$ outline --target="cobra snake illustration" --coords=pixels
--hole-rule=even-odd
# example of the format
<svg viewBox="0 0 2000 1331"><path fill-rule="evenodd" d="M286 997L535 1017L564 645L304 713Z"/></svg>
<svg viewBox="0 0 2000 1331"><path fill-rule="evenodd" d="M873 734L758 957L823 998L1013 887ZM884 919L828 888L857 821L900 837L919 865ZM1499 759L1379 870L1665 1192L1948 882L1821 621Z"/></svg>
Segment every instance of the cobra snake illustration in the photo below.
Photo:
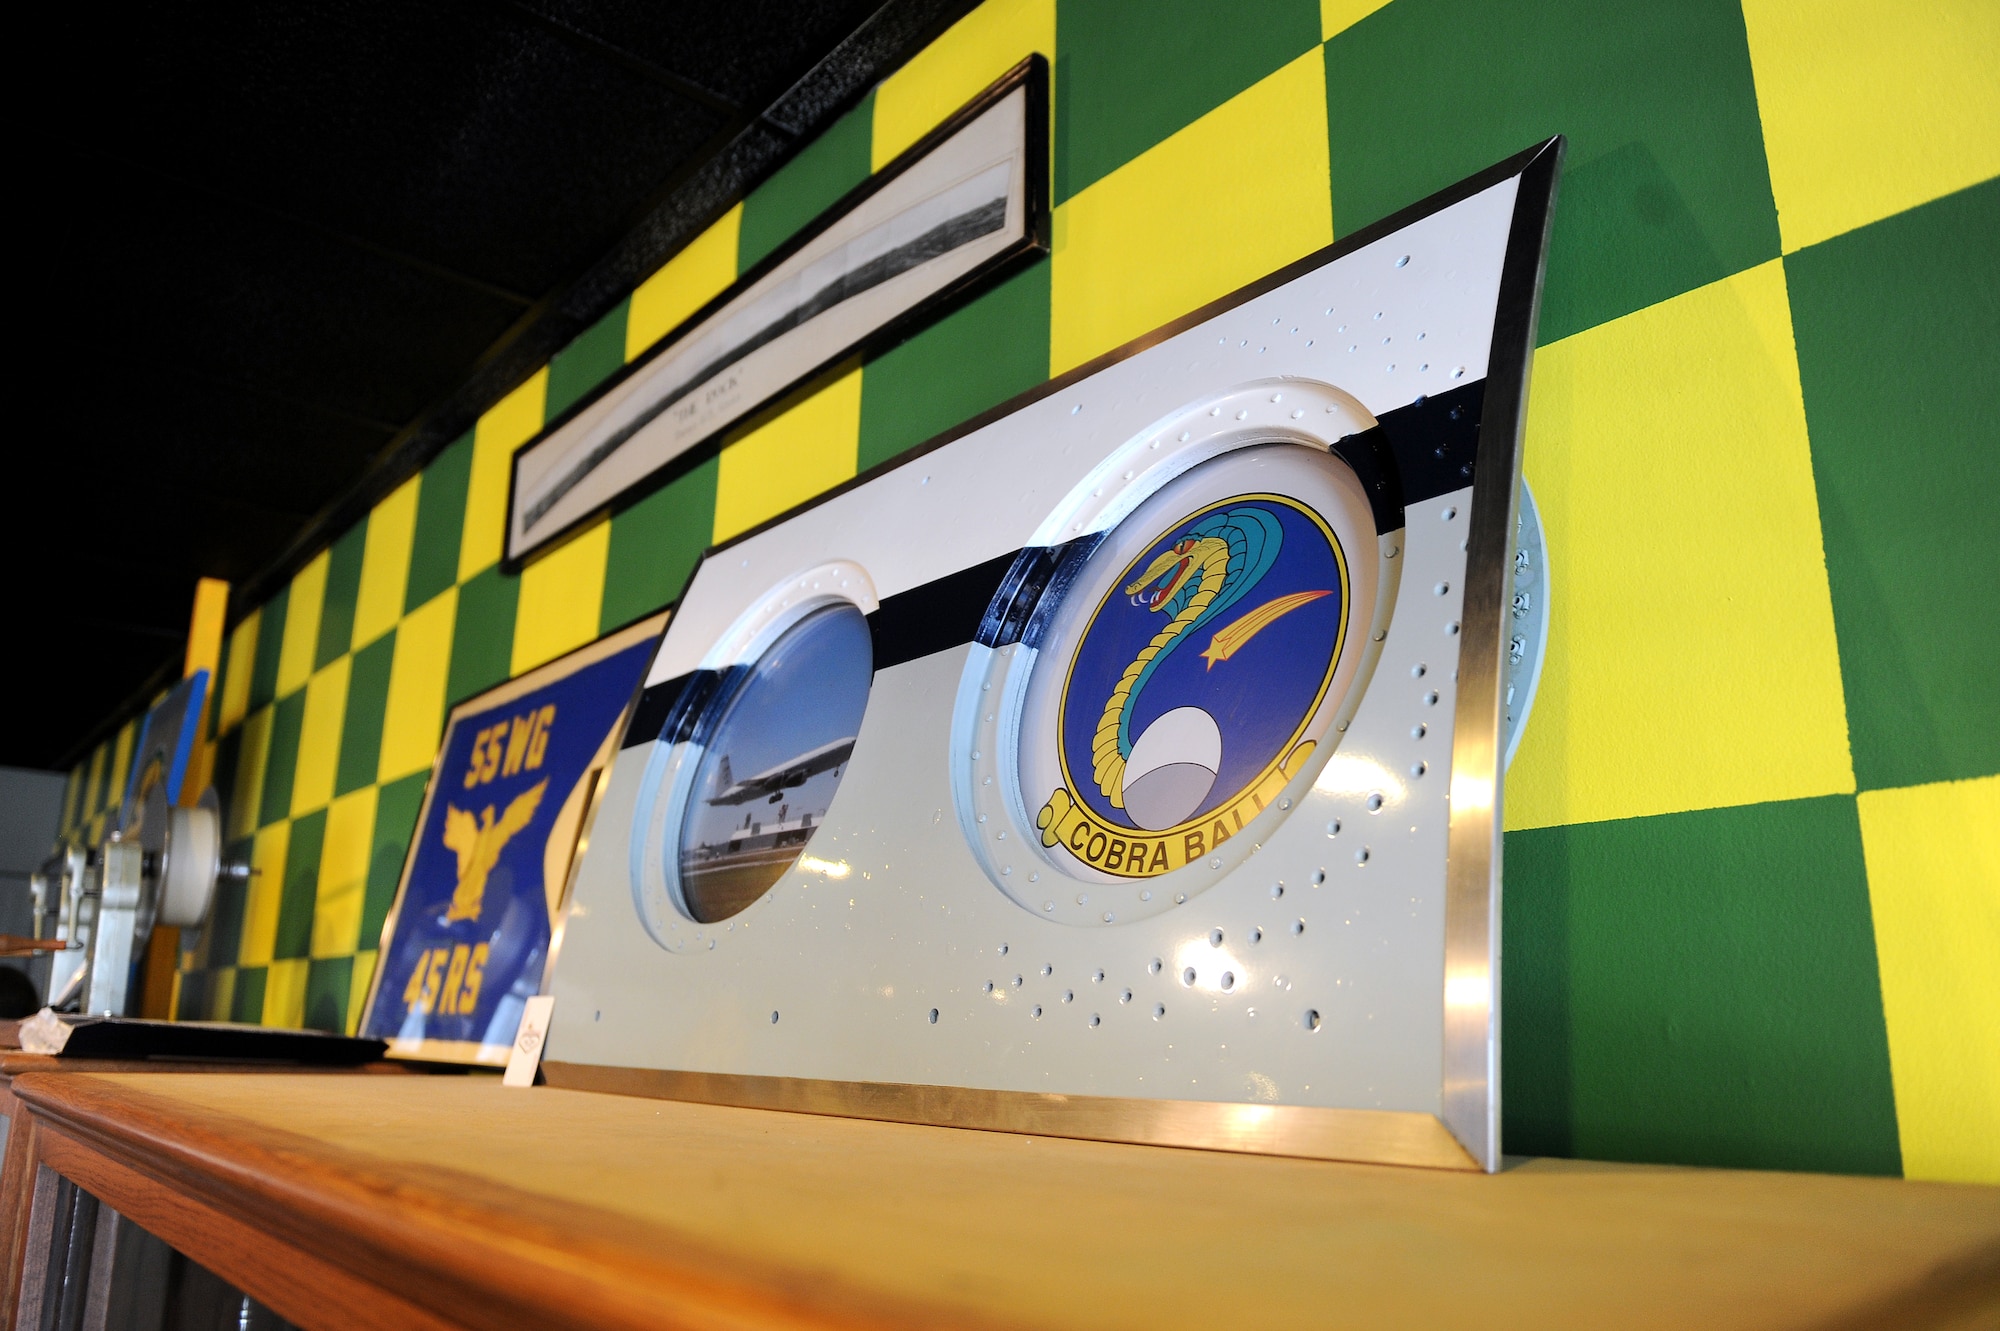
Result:
<svg viewBox="0 0 2000 1331"><path fill-rule="evenodd" d="M1113 807L1123 809L1125 764L1132 750L1131 718L1139 693L1171 652L1252 590L1276 561L1284 537L1278 519L1257 508L1236 508L1204 516L1122 590L1135 605L1170 616L1168 622L1127 666L1105 705L1092 741L1093 776Z"/></svg>

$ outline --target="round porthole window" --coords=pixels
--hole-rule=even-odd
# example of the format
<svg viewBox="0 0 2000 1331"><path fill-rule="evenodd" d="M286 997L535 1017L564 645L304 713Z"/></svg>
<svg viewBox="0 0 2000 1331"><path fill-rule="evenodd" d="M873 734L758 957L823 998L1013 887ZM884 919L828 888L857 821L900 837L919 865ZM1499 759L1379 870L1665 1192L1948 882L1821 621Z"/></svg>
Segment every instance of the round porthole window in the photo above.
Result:
<svg viewBox="0 0 2000 1331"><path fill-rule="evenodd" d="M639 864L642 914L654 935L676 950L690 941L673 922L648 906L654 884L663 888L675 914L696 925L716 924L738 914L760 899L792 868L822 824L846 770L866 705L872 677L872 644L866 617L850 602L838 602L812 610L779 634L753 661L719 672L695 715L670 723L688 738L660 755L666 762L650 822L646 863Z"/></svg>

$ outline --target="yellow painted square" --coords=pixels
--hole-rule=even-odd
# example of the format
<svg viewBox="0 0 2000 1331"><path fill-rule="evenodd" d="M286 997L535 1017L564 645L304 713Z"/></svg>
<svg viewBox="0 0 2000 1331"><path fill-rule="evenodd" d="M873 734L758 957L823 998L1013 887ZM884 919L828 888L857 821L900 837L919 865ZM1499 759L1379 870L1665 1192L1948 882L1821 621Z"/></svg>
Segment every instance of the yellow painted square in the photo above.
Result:
<svg viewBox="0 0 2000 1331"><path fill-rule="evenodd" d="M358 650L394 628L402 614L413 545L421 477L411 478L376 505L369 516L350 646Z"/></svg>
<svg viewBox="0 0 2000 1331"><path fill-rule="evenodd" d="M1322 41L1328 40L1383 7L1390 0L1320 0Z"/></svg>
<svg viewBox="0 0 2000 1331"><path fill-rule="evenodd" d="M233 995L238 973L237 968L231 965L211 970L208 985L208 1004L206 1013L184 1015L182 1019L204 1019L224 1022L231 1018L233 1007Z"/></svg>
<svg viewBox="0 0 2000 1331"><path fill-rule="evenodd" d="M117 733L113 747L111 772L105 795L104 809L115 812L121 808L129 775L139 719L135 718L126 723Z"/></svg>
<svg viewBox="0 0 2000 1331"><path fill-rule="evenodd" d="M251 875L248 881L236 964L247 966L265 965L272 958L283 895L284 878L291 825L289 821L281 821L257 832L251 854Z"/></svg>
<svg viewBox="0 0 2000 1331"><path fill-rule="evenodd" d="M877 87L873 111L871 158L873 170L880 169L1028 55L1039 51L1053 65L1056 49L1056 9L1054 0L988 0L966 15Z"/></svg>
<svg viewBox="0 0 2000 1331"><path fill-rule="evenodd" d="M236 771L231 790L226 835L231 841L249 835L256 829L270 744L274 707L267 705L248 716L242 724Z"/></svg>
<svg viewBox="0 0 2000 1331"><path fill-rule="evenodd" d="M458 592L451 587L405 617L400 624L394 646L378 762L378 780L385 782L431 766L443 727L446 691Z"/></svg>
<svg viewBox="0 0 2000 1331"><path fill-rule="evenodd" d="M464 582L498 561L503 549L511 459L516 448L541 430L544 420L548 374L545 366L488 410L476 422L474 444L462 529L457 580Z"/></svg>
<svg viewBox="0 0 2000 1331"><path fill-rule="evenodd" d="M736 280L742 207L739 203L718 219L633 291L628 308L624 357L630 362Z"/></svg>
<svg viewBox="0 0 2000 1331"><path fill-rule="evenodd" d="M720 456L713 534L717 542L751 528L853 477L857 470L862 372L858 367L843 374L725 446Z"/></svg>
<svg viewBox="0 0 2000 1331"><path fill-rule="evenodd" d="M197 582L184 662L183 677L191 676L198 670L206 669L210 672L211 684L221 661L221 648L230 589L227 581L203 576Z"/></svg>
<svg viewBox="0 0 2000 1331"><path fill-rule="evenodd" d="M350 1036L357 1034L364 1013L378 953L374 949L355 953L353 957L350 980L350 990L345 1027L345 1033Z"/></svg>
<svg viewBox="0 0 2000 1331"><path fill-rule="evenodd" d="M517 675L597 638L609 549L610 521L602 521L524 568L520 578L510 673Z"/></svg>
<svg viewBox="0 0 2000 1331"><path fill-rule="evenodd" d="M1776 260L1544 347L1535 358L1524 464L1550 548L1549 642L1539 694L1506 784L1506 827L1531 828L1854 791L1835 634L1782 263Z"/></svg>
<svg viewBox="0 0 2000 1331"><path fill-rule="evenodd" d="M58 827L60 831L67 831L74 823L79 795L84 779L84 765L80 763L71 769L66 780L60 820Z"/></svg>
<svg viewBox="0 0 2000 1331"><path fill-rule="evenodd" d="M313 675L307 685L290 809L293 818L325 806L332 798L353 658L344 654Z"/></svg>
<svg viewBox="0 0 2000 1331"><path fill-rule="evenodd" d="M1788 253L2000 175L2000 7L1991 0L1745 0L1743 7L1769 169L1784 251Z"/></svg>
<svg viewBox="0 0 2000 1331"><path fill-rule="evenodd" d="M322 551L292 579L282 634L275 694L280 698L287 697L305 684L312 671L316 653L331 551Z"/></svg>
<svg viewBox="0 0 2000 1331"><path fill-rule="evenodd" d="M1051 374L1062 373L1332 242L1324 62L1317 47L1072 197L1055 211L1051 303Z"/></svg>
<svg viewBox="0 0 2000 1331"><path fill-rule="evenodd" d="M271 962L266 969L261 1025L268 1027L287 1029L298 1029L303 1027L305 997L310 966L309 959L297 958Z"/></svg>
<svg viewBox="0 0 2000 1331"><path fill-rule="evenodd" d="M368 786L342 797L328 806L317 884L309 955L315 959L350 955L357 946L369 870L377 802L377 787Z"/></svg>
<svg viewBox="0 0 2000 1331"><path fill-rule="evenodd" d="M254 670L255 657L262 612L260 608L249 615L231 634L227 650L227 665L224 675L217 729L218 734L225 733L241 722L247 711Z"/></svg>
<svg viewBox="0 0 2000 1331"><path fill-rule="evenodd" d="M100 787L109 750L109 744L101 743L91 752L85 789L84 807L81 816L85 818L95 814L101 806Z"/></svg>
<svg viewBox="0 0 2000 1331"><path fill-rule="evenodd" d="M1888 1038L1904 1174L1911 1178L2000 1184L2000 775L1972 780L1863 792L1858 800Z"/></svg>

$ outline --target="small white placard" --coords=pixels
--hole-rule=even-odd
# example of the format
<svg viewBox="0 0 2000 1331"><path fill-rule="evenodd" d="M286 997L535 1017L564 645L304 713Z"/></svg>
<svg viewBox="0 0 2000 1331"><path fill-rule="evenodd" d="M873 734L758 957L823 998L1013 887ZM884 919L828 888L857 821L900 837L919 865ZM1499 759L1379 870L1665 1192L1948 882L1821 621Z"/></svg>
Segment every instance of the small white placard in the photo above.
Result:
<svg viewBox="0 0 2000 1331"><path fill-rule="evenodd" d="M539 995L526 1000L522 1018L503 1078L503 1085L511 1087L532 1087L544 1046L554 1001L554 995Z"/></svg>

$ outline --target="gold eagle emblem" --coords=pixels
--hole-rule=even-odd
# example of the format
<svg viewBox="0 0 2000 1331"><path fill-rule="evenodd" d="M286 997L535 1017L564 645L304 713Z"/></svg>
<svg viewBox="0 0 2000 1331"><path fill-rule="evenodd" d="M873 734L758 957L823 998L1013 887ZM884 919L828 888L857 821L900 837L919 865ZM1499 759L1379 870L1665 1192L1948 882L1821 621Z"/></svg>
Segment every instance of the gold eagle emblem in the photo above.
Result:
<svg viewBox="0 0 2000 1331"><path fill-rule="evenodd" d="M478 919L483 908L483 895L487 879L507 842L533 819L549 782L545 779L512 800L496 822L494 806L488 804L479 816L448 804L442 840L457 856L457 884L444 922Z"/></svg>

